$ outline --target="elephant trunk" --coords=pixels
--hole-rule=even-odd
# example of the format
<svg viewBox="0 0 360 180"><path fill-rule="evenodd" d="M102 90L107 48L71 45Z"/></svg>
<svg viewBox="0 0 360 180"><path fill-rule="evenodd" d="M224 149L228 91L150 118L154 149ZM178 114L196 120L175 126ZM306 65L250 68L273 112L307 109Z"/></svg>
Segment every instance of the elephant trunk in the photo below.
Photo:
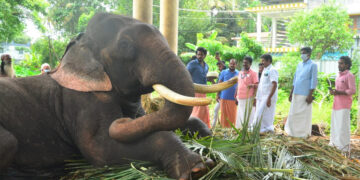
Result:
<svg viewBox="0 0 360 180"><path fill-rule="evenodd" d="M192 106L187 106L176 104L167 100L166 99L163 109L154 113L143 116L133 120L124 118L116 120L111 124L109 131L110 136L115 139L122 142L130 142L140 138L154 131L169 131L184 126L184 125L190 116L192 110ZM182 95L194 97L194 87L190 75L182 62L178 59L174 53L168 52L165 58L161 58L156 65L158 70L157 72L143 72L141 83L145 86L152 86L155 84L161 84L174 91Z"/></svg>

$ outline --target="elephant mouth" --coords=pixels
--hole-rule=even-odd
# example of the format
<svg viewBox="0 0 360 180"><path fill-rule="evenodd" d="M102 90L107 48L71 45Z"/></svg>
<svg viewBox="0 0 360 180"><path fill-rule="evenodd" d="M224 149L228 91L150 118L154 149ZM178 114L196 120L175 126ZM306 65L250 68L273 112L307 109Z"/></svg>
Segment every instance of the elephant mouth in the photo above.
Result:
<svg viewBox="0 0 360 180"><path fill-rule="evenodd" d="M174 103L177 104L188 106L203 106L208 105L213 101L209 98L198 98L186 96L177 93L171 90L165 86L160 84L155 84L151 87L156 91L162 96L169 101ZM213 85L202 85L194 83L195 92L200 93L213 93L221 91L230 87L237 83L237 77L235 77L227 81Z"/></svg>
<svg viewBox="0 0 360 180"><path fill-rule="evenodd" d="M200 93L213 93L221 91L230 87L237 83L238 79L238 77L236 76L227 81L212 85L203 85L194 83L194 86L195 92Z"/></svg>

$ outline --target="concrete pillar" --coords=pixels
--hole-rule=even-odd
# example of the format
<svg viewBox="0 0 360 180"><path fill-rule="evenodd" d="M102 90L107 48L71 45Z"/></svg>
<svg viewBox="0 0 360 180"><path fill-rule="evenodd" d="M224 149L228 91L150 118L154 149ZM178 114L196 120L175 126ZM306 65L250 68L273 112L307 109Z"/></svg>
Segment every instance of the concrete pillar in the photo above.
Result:
<svg viewBox="0 0 360 180"><path fill-rule="evenodd" d="M257 13L256 27L257 29L257 41L260 42L261 42L261 24L262 26L261 19L261 14L259 13Z"/></svg>
<svg viewBox="0 0 360 180"><path fill-rule="evenodd" d="M137 19L143 22L150 24L152 24L152 10L153 0L133 0L133 18Z"/></svg>
<svg viewBox="0 0 360 180"><path fill-rule="evenodd" d="M276 47L276 43L277 29L277 20L274 18L272 18L272 31L271 29L272 35L272 46L270 47L274 48Z"/></svg>
<svg viewBox="0 0 360 180"><path fill-rule="evenodd" d="M178 42L178 14L179 0L161 0L160 3L160 32L164 35L167 40L170 47L173 51L176 55L177 54Z"/></svg>

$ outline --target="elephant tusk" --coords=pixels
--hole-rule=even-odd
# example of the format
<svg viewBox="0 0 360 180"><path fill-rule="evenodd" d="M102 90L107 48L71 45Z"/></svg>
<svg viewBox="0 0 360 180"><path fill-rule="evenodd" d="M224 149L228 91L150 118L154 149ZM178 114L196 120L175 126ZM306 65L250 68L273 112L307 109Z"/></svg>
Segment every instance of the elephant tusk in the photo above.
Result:
<svg viewBox="0 0 360 180"><path fill-rule="evenodd" d="M195 92L200 93L212 93L221 91L230 87L237 83L238 79L238 77L236 76L227 81L212 85L203 85L194 83L194 86Z"/></svg>
<svg viewBox="0 0 360 180"><path fill-rule="evenodd" d="M197 98L185 96L177 93L169 89L165 86L160 84L154 84L153 87L153 89L159 93L163 97L171 102L182 105L189 106L204 106L210 104L212 100L209 98Z"/></svg>

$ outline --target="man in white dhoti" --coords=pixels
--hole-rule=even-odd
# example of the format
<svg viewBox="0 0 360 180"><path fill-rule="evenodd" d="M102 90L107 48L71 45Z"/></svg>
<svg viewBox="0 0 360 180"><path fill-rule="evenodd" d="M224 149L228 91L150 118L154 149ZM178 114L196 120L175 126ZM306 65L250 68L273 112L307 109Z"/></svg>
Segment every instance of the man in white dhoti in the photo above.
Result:
<svg viewBox="0 0 360 180"><path fill-rule="evenodd" d="M277 99L277 92L278 74L277 70L271 65L272 61L272 57L268 54L261 55L261 60L264 66L264 69L259 83L257 92L256 97L256 108L255 119L254 123L261 123L260 133L270 132L274 132L274 128L273 124L274 120L276 103Z"/></svg>
<svg viewBox="0 0 360 180"><path fill-rule="evenodd" d="M306 138L311 135L311 128L312 110L313 92L316 87L317 83L317 65L310 59L311 55L311 48L307 47L301 48L301 57L303 61L298 64L294 77L293 82L293 86L291 92L289 96L289 100L291 103L289 114L285 126L285 131L289 136Z"/></svg>
<svg viewBox="0 0 360 180"><path fill-rule="evenodd" d="M339 73L335 81L335 89L330 89L330 93L334 96L333 108L331 122L330 141L330 145L332 145L343 151L350 152L350 111L352 103L352 95L356 93L355 76L349 71L352 65L351 60L348 56L341 56L338 62Z"/></svg>
<svg viewBox="0 0 360 180"><path fill-rule="evenodd" d="M243 124L247 122L246 126L251 126L253 122L255 112L255 108L253 108L253 103L256 90L258 82L258 74L250 68L253 60L250 56L245 56L243 60L243 69L238 75L238 86L236 91L235 92L235 96L237 100L237 107L236 124L236 128L242 128Z"/></svg>

